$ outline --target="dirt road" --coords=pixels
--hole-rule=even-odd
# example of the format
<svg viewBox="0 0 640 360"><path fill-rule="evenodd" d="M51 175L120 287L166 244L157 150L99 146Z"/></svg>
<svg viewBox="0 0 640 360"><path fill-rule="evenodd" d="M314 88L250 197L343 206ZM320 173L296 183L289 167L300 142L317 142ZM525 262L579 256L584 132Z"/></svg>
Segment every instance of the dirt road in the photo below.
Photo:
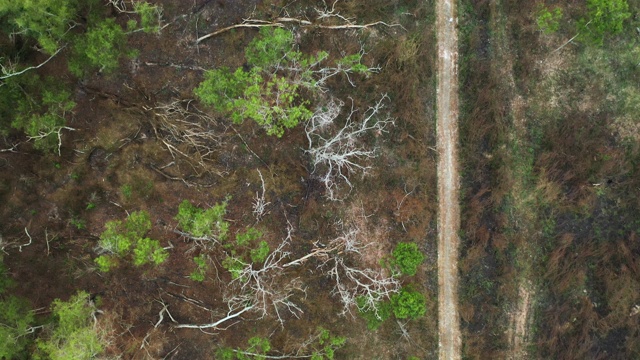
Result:
<svg viewBox="0 0 640 360"><path fill-rule="evenodd" d="M439 156L438 163L438 189L439 203L438 226L438 277L439 293L438 297L439 345L439 360L461 359L461 339L457 296L458 280L458 233L460 225L458 150L458 75L457 60L458 56L456 0L436 0L437 52L437 147Z"/></svg>

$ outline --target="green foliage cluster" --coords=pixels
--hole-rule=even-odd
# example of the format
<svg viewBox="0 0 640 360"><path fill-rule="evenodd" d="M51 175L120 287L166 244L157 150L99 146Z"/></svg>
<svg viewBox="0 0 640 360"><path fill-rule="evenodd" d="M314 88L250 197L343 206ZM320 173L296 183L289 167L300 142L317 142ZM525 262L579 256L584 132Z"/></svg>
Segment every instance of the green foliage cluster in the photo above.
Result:
<svg viewBox="0 0 640 360"><path fill-rule="evenodd" d="M393 258L391 262L392 266L398 269L402 274L412 276L416 274L418 266L424 261L424 256L416 243L402 242L397 245L392 254Z"/></svg>
<svg viewBox="0 0 640 360"><path fill-rule="evenodd" d="M562 8L558 7L551 9L548 8L543 5L540 5L537 12L536 18L536 22L539 28L546 34L550 34L554 33L558 31L560 27L560 22L562 18L563 14Z"/></svg>
<svg viewBox="0 0 640 360"><path fill-rule="evenodd" d="M0 349L0 359L15 359L26 358L25 349L29 344L31 340L28 335L29 329L35 321L34 316L26 302L19 298L14 296L4 294L7 290L15 285L8 275L7 270L2 262L0 262L0 310Z"/></svg>
<svg viewBox="0 0 640 360"><path fill-rule="evenodd" d="M149 33L159 33L161 28L160 23L161 18L162 14L162 8L157 5L153 5L145 1L141 1L137 2L134 2L134 12L140 16L140 24L144 32ZM127 27L131 28L130 26Z"/></svg>
<svg viewBox="0 0 640 360"><path fill-rule="evenodd" d="M151 222L149 214L144 211L137 211L130 214L124 222L117 220L110 221L105 224L106 230L100 235L99 247L108 254L101 255L95 259L95 261L100 271L106 272L117 265L117 259L124 257L131 252L133 253L133 261L134 265L139 266L149 263L157 265L162 263L167 259L169 255L166 249L162 248L157 240L146 238L144 236L151 228Z"/></svg>
<svg viewBox="0 0 640 360"><path fill-rule="evenodd" d="M55 151L58 147L58 132L66 123L65 116L75 108L75 103L70 100L71 94L57 81L51 78L42 79L32 72L18 77L7 78L4 82L4 86L0 86L0 135L7 135L9 128L21 130L34 141L34 146L38 149L45 151Z"/></svg>
<svg viewBox="0 0 640 360"><path fill-rule="evenodd" d="M185 200L180 204L176 218L179 227L185 232L195 239L212 239L220 241L225 240L229 230L229 223L224 220L228 199L213 206L206 210L202 208L194 206L190 201Z"/></svg>
<svg viewBox="0 0 640 360"><path fill-rule="evenodd" d="M109 73L118 68L120 58L124 55L131 57L135 57L135 52L127 50L126 43L126 34L123 28L115 22L114 18L108 18L103 20L95 21L94 25L90 26L86 33L76 38L74 44L73 51L73 55L69 62L69 69L74 76L83 77L89 69L97 69L102 72Z"/></svg>
<svg viewBox="0 0 640 360"><path fill-rule="evenodd" d="M236 233L236 239L235 243L228 243L223 246L229 251L229 255L225 259L222 264L231 274L233 279L239 278L244 268L249 265L249 259L251 264L258 264L264 262L269 254L270 250L268 243L263 240L259 241L256 246L252 244L262 237L263 233L259 230L253 227L249 227L243 232Z"/></svg>
<svg viewBox="0 0 640 360"><path fill-rule="evenodd" d="M0 359L16 359L25 357L25 349L31 341L28 335L29 329L35 321L34 316L26 302L21 299L14 296L8 296L5 298L0 298L0 307L3 311L0 311Z"/></svg>
<svg viewBox="0 0 640 360"><path fill-rule="evenodd" d="M194 256L193 260L196 265L196 269L189 275L189 278L195 281L201 282L204 281L206 272L208 268L207 260L207 256L203 254L200 255L195 257Z"/></svg>
<svg viewBox="0 0 640 360"><path fill-rule="evenodd" d="M631 17L627 0L587 0L587 18L579 20L579 27L582 29L583 39L597 44L602 45L606 35L615 35L623 31L623 24L627 19Z"/></svg>
<svg viewBox="0 0 640 360"><path fill-rule="evenodd" d="M57 298L52 305L52 313L53 321L44 335L36 341L37 350L34 355L34 359L66 360L71 359L91 359L100 354L104 349L104 344L92 321L96 309L87 292L81 291L65 302Z"/></svg>
<svg viewBox="0 0 640 360"><path fill-rule="evenodd" d="M308 56L294 49L294 38L292 32L281 28L263 27L257 37L252 40L245 50L245 58L251 67L248 71L240 67L233 71L225 67L205 72L205 80L193 91L203 103L213 106L216 110L229 115L234 123L240 123L246 119L251 119L263 127L269 135L282 136L285 131L310 118L313 113L309 108L309 101L300 99L300 87L304 87L312 93L320 90L323 81L332 75L326 75L332 71L318 69L321 63L328 58L327 52L320 52L314 56ZM360 63L361 54L345 56L335 64L334 73L369 73L368 68Z"/></svg>
<svg viewBox="0 0 640 360"><path fill-rule="evenodd" d="M34 38L45 52L51 54L55 53L58 49L69 31L72 22L76 17L78 6L78 2L74 0L24 0L20 1L12 0L0 0L0 23L9 33L18 34L29 37Z"/></svg>
<svg viewBox="0 0 640 360"><path fill-rule="evenodd" d="M426 312L426 299L422 293L414 290L410 287L404 287L397 293L392 295L388 301L380 301L374 309L365 307L367 303L365 298L359 296L356 300L360 315L364 318L367 323L367 327L371 330L376 330L382 323L393 315L398 319L416 319L422 317Z"/></svg>
<svg viewBox="0 0 640 360"><path fill-rule="evenodd" d="M312 352L311 360L320 360L324 359L333 360L335 356L335 351L340 348L346 343L346 337L335 336L330 333L330 331L321 327L318 327L318 348Z"/></svg>
<svg viewBox="0 0 640 360"><path fill-rule="evenodd" d="M392 295L390 299L391 303L391 308L396 318L401 319L415 319L423 316L426 311L426 301L424 296L421 292L413 290L409 288L403 287L399 293Z"/></svg>
<svg viewBox="0 0 640 360"><path fill-rule="evenodd" d="M221 348L216 353L216 359L225 360L264 360L269 358L268 352L272 349L269 339L261 337L253 337L248 340L248 346L244 349ZM318 326L317 333L311 342L305 346L310 347L310 355L304 356L313 360L324 360L322 359L333 360L335 357L335 351L343 346L346 342L346 338L332 335L328 330Z"/></svg>

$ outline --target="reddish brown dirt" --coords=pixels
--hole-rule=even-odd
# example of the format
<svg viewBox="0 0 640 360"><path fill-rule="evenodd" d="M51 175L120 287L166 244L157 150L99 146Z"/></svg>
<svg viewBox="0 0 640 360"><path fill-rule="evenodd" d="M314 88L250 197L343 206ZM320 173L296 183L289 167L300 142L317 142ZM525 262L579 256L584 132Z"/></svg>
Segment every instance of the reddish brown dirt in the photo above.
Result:
<svg viewBox="0 0 640 360"><path fill-rule="evenodd" d="M439 340L439 359L461 359L461 339L457 298L458 276L458 233L460 226L458 151L457 147L458 137L458 99L457 58L458 54L457 39L457 16L455 0L441 0L436 2L436 20L438 56L437 65L437 146L439 155L438 164L438 191L439 203L438 226L438 283L439 287L438 302Z"/></svg>

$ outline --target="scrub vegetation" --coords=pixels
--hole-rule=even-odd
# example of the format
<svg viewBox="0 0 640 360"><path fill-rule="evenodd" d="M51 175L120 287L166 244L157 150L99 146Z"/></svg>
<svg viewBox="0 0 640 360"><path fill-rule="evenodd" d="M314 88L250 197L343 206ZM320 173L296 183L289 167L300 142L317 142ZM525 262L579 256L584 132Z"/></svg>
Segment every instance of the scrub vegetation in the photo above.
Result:
<svg viewBox="0 0 640 360"><path fill-rule="evenodd" d="M254 1L22 0L0 2L0 309L0 358L249 359L290 358L333 359L433 359L438 357L436 220L435 41L433 4L425 1ZM632 359L640 357L640 253L638 207L640 148L637 14L640 4L637 0L539 1L463 1L459 3L460 144L462 211L459 302L464 358Z"/></svg>

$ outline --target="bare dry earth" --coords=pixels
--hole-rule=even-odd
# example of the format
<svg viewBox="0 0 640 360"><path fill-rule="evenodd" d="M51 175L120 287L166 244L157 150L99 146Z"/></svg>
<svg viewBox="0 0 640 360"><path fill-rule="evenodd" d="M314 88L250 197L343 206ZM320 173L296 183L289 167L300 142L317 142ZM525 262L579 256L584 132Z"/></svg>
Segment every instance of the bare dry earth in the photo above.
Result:
<svg viewBox="0 0 640 360"><path fill-rule="evenodd" d="M461 339L457 296L458 280L458 233L460 225L458 150L458 75L457 60L458 56L457 33L457 13L455 0L438 0L436 4L436 22L438 58L437 63L437 143L439 157L438 162L438 191L439 203L438 226L438 287L439 359L461 359Z"/></svg>

